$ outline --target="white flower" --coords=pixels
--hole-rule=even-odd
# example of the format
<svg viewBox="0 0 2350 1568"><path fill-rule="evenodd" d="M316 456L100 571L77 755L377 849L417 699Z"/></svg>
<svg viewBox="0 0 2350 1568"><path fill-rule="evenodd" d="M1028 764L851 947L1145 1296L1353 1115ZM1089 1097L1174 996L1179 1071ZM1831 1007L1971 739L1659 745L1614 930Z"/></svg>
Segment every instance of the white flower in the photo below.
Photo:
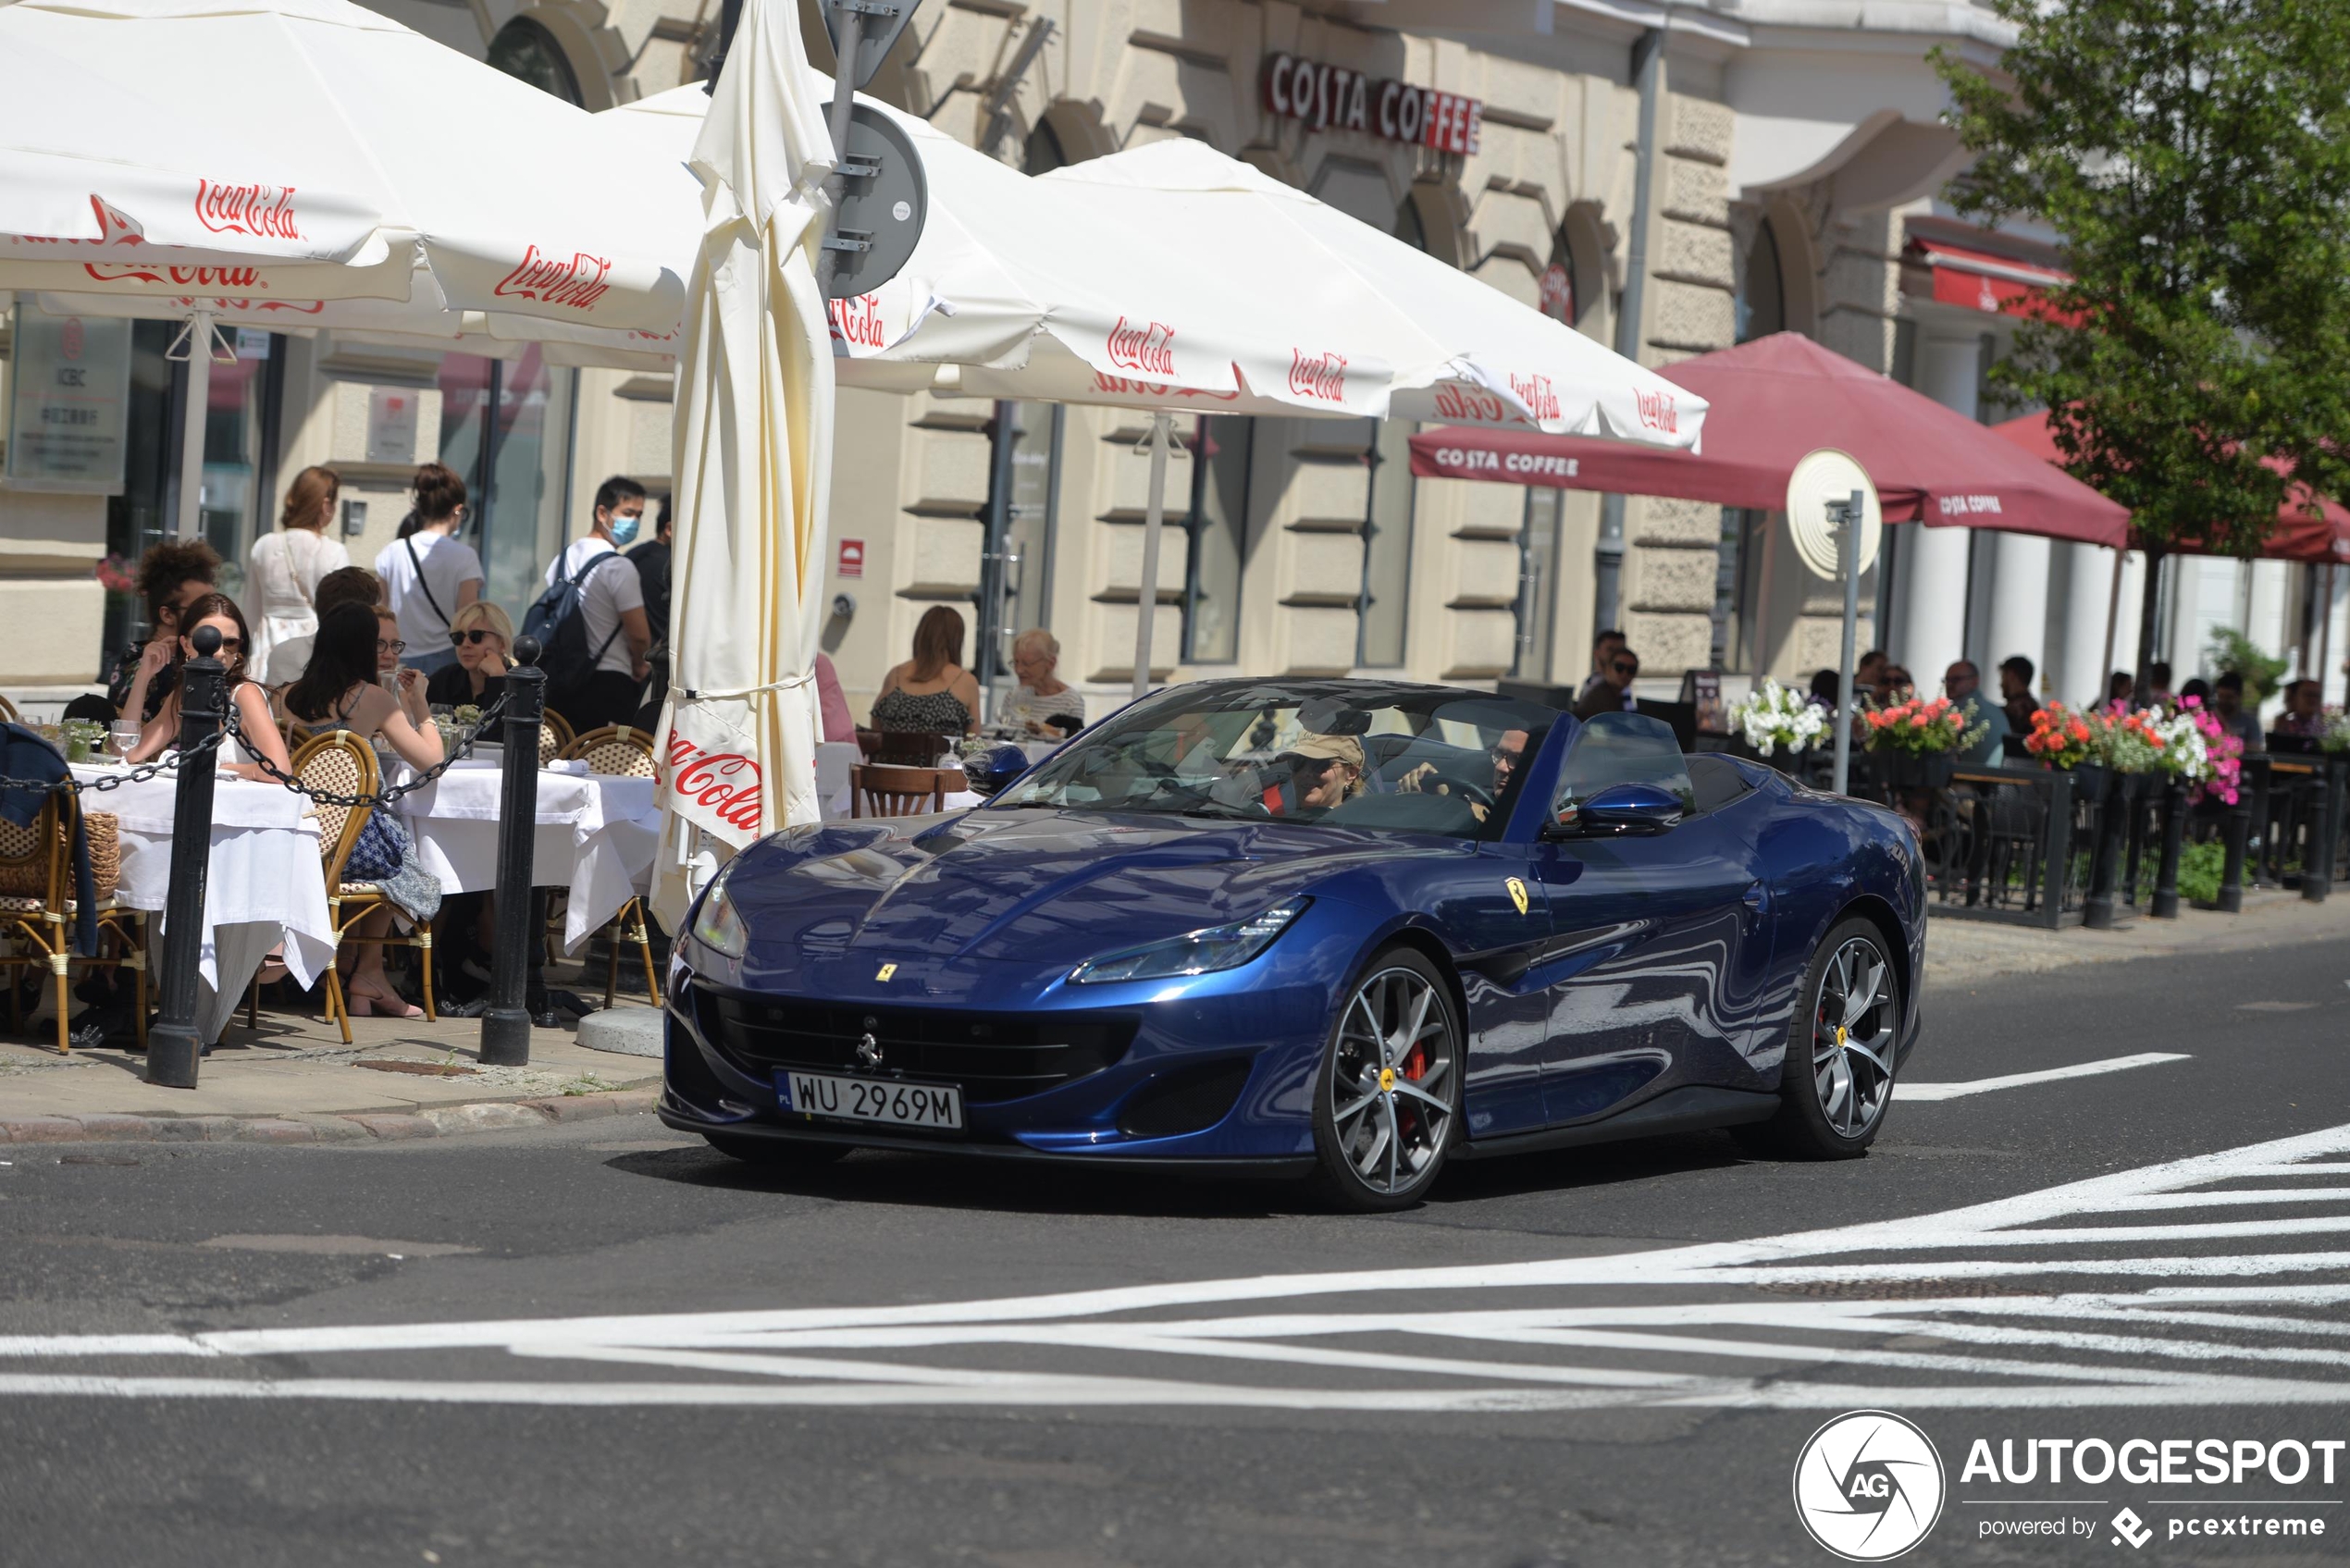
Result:
<svg viewBox="0 0 2350 1568"><path fill-rule="evenodd" d="M1800 754L1828 730L1827 714L1806 698L1766 677L1746 699L1733 707L1730 716L1737 722L1748 744L1762 757L1768 758L1783 747L1791 754Z"/></svg>

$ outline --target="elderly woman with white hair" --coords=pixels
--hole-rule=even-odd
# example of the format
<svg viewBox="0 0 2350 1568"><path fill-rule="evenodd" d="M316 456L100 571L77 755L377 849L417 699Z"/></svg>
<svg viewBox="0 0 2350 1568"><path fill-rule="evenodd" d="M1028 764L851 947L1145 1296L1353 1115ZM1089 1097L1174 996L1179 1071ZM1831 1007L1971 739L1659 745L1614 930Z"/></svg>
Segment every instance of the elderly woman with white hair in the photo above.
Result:
<svg viewBox="0 0 2350 1568"><path fill-rule="evenodd" d="M1020 634L1013 645L1012 664L1020 685L996 713L996 724L1034 736L1056 737L1080 730L1086 722L1082 696L1057 677L1058 641L1044 628L1033 628Z"/></svg>

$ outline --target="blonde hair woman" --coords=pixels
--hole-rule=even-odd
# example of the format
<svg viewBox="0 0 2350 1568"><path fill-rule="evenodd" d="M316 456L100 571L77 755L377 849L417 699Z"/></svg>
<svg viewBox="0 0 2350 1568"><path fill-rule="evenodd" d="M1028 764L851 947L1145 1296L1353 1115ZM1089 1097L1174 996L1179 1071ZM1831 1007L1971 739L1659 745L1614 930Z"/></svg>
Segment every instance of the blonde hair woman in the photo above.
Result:
<svg viewBox="0 0 2350 1568"><path fill-rule="evenodd" d="M428 705L487 706L503 694L514 632L507 614L495 603L478 599L457 611L452 619L450 636L457 663L433 673L426 688Z"/></svg>
<svg viewBox="0 0 2350 1568"><path fill-rule="evenodd" d="M256 539L247 554L247 597L254 644L246 652L246 668L257 672L267 669L269 650L287 640L315 635L317 623L315 598L319 580L351 564L345 546L326 532L336 512L340 475L330 468L311 465L298 473L287 488L278 529Z"/></svg>

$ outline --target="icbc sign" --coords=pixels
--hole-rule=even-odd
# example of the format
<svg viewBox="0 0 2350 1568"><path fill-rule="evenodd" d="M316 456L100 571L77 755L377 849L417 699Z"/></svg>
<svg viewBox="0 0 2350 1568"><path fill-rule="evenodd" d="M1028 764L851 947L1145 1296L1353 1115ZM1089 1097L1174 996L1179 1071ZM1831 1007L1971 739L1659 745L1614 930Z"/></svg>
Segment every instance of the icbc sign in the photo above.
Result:
<svg viewBox="0 0 2350 1568"><path fill-rule="evenodd" d="M1317 129L1348 129L1458 154L1478 152L1483 105L1478 100L1387 80L1371 79L1354 71L1277 53L1268 59L1262 78L1263 105L1273 114L1306 122Z"/></svg>

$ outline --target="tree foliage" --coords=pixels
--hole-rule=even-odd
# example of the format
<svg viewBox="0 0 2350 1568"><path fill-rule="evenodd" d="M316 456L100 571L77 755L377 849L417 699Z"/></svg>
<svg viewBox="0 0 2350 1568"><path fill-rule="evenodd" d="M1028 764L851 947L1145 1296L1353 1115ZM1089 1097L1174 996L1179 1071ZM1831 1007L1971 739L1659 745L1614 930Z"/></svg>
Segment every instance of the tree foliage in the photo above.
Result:
<svg viewBox="0 0 2350 1568"><path fill-rule="evenodd" d="M2287 498L2287 470L2334 494L2350 484L2350 4L2329 0L1991 0L2020 35L1994 68L1974 67L1945 49L1936 58L1954 102L1948 117L1976 159L1951 192L1959 209L1985 219L2035 218L2057 230L2072 282L2048 291L2046 312L2019 329L2018 351L1994 375L2025 399L2046 405L2069 471L2129 508L2147 549L2254 554Z"/></svg>

